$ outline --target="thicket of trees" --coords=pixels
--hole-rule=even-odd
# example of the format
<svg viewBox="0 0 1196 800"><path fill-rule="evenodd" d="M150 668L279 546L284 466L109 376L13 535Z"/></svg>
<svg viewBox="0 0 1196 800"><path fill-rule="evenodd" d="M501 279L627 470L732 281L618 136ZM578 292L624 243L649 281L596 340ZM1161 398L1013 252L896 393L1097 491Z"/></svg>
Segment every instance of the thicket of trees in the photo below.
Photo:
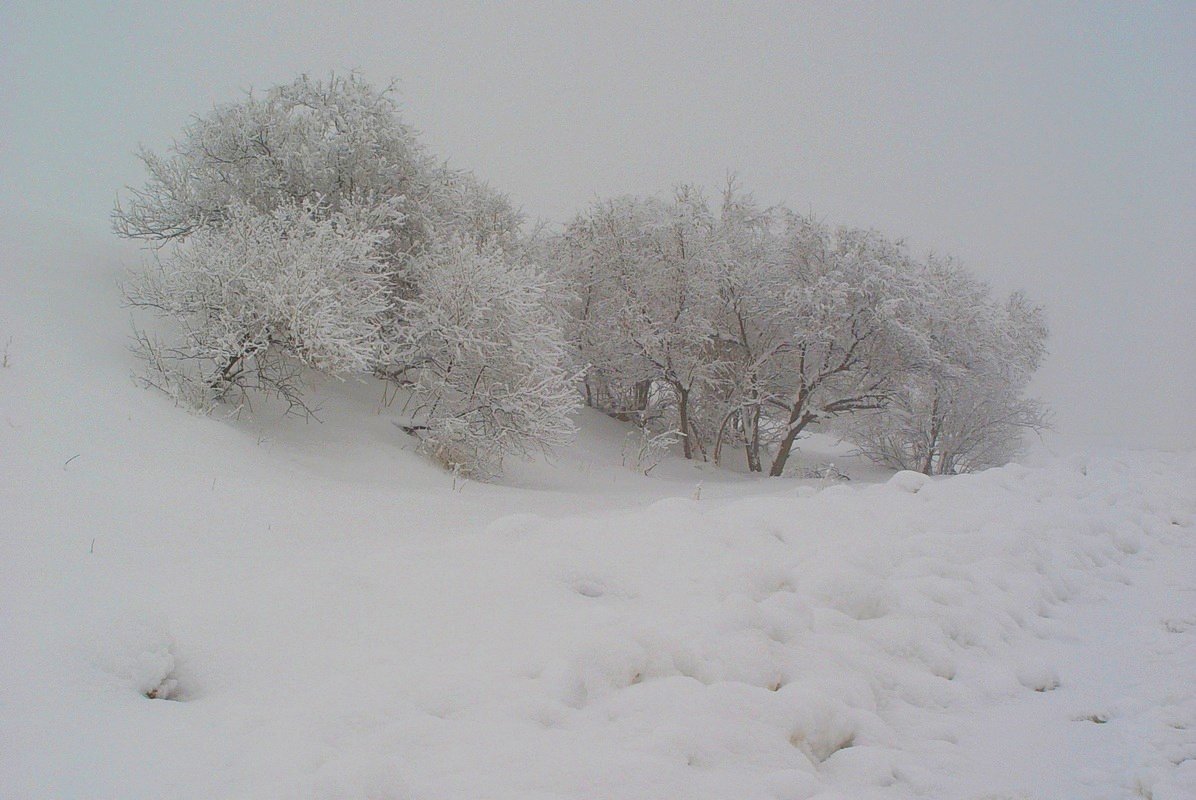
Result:
<svg viewBox="0 0 1196 800"><path fill-rule="evenodd" d="M1017 295L1004 304L953 262L915 259L904 246L873 231L830 227L782 208L761 208L730 184L716 210L693 187L684 187L669 201L625 197L597 203L577 216L555 243L556 258L575 299L569 332L587 370L584 395L589 405L653 428L675 430L683 440L685 457L722 461L729 445L743 449L748 469L782 475L799 435L813 425L833 425L870 456L894 467L946 474L1005 462L1017 452L1021 430L1044 425L1042 407L1022 394L1043 353L1046 333L1042 312Z"/></svg>
<svg viewBox="0 0 1196 800"><path fill-rule="evenodd" d="M127 286L127 299L172 321L178 334L164 344L140 334L138 347L150 365L146 380L201 410L260 391L278 395L302 412L304 370L339 376L372 376L392 382L405 401L404 427L445 463L477 474L495 474L505 455L522 455L568 442L579 401L636 424L655 442L677 436L684 457L723 463L734 450L750 470L781 476L803 431L830 426L883 464L933 473L968 471L1004 462L1016 455L1023 430L1045 425L1045 409L1024 392L1045 351L1043 312L1018 294L1003 301L951 260L914 258L903 245L868 229L836 228L779 207L762 208L730 182L716 207L696 187L682 186L668 199L621 197L594 203L553 236L525 236L520 215L505 196L433 159L401 120L391 96L351 76L295 82L215 109L187 127L168 157L142 153L150 179L113 212L117 234L153 244L157 263Z"/></svg>
<svg viewBox="0 0 1196 800"><path fill-rule="evenodd" d="M409 399L404 427L447 464L473 473L493 474L503 457L553 446L569 438L577 401L558 317L541 301L547 282L542 269L529 262L520 231L521 218L506 197L430 156L402 120L391 96L350 75L319 82L306 77L218 108L189 124L167 158L142 152L150 180L113 211L117 234L147 241L157 248L156 267L131 281L125 294L133 305L152 309L175 323L180 335L165 345L140 335L139 348L150 364L147 380L203 411L220 401L242 401L254 390L280 395L300 412L311 413L303 398L303 368L337 376L372 375L395 383Z"/></svg>

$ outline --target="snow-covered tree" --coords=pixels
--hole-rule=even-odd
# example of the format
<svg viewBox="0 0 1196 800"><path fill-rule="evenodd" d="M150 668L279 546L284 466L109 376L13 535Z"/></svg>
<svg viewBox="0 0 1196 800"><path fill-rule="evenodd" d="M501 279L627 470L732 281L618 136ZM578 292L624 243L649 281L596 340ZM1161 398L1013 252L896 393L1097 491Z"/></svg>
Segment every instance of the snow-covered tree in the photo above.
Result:
<svg viewBox="0 0 1196 800"><path fill-rule="evenodd" d="M175 322L182 332L174 344L159 345L142 335L140 352L151 361L150 381L204 409L217 399L242 398L249 389L281 395L294 408L304 408L297 368L305 367L340 376L369 370L378 356L380 332L391 306L389 277L377 254L387 234L371 224L371 215L353 206L328 214L316 213L310 202L278 207L268 214L236 203L226 211L222 227L197 229L184 245L159 253L154 269L134 277L125 289L129 302Z"/></svg>
<svg viewBox="0 0 1196 800"><path fill-rule="evenodd" d="M763 471L765 454L771 451L770 474L781 475L799 436L813 424L884 405L907 369L934 356L931 342L915 323L929 298L923 277L903 247L869 231L831 228L778 208L760 208L730 181L717 214L712 213L699 191L683 188L671 202L626 198L598 203L576 219L563 235L564 274L574 293L573 340L587 366L587 402L609 412L643 418L650 410L667 412L668 425L684 435L686 457L713 455L720 461L728 441L744 447L749 470Z"/></svg>
<svg viewBox="0 0 1196 800"><path fill-rule="evenodd" d="M496 471L505 454L525 455L566 443L573 434L571 415L578 404L575 376L565 369L564 337L554 316L545 305L543 285L529 264L492 245L479 250L474 242L450 242L430 249L411 267L421 292L413 299L400 301L402 324L388 345L387 359L396 380L410 390L408 427L424 441L425 448L447 464L475 475Z"/></svg>
<svg viewBox="0 0 1196 800"><path fill-rule="evenodd" d="M119 235L156 243L183 238L195 230L219 226L236 203L268 213L278 206L314 200L331 213L348 203L364 207L385 204L393 210L387 255L395 262L428 243L454 235L510 240L517 236L520 218L507 199L466 172L446 168L427 152L412 129L402 121L393 95L351 74L322 81L304 76L261 93L251 92L239 102L223 104L188 124L166 158L143 149L140 156L150 177L142 188L129 190L127 199L113 210L114 225Z"/></svg>
<svg viewBox="0 0 1196 800"><path fill-rule="evenodd" d="M845 228L834 231L811 218L789 215L782 256L782 278L787 285L773 321L778 339L769 358L761 365L761 383L766 404L776 411L775 448L769 475L782 475L798 436L812 424L830 421L840 416L884 407L906 370L931 355L928 341L915 325L927 296L905 248L871 231Z"/></svg>
<svg viewBox="0 0 1196 800"><path fill-rule="evenodd" d="M166 158L145 150L140 155L150 177L142 189L130 189L128 198L113 211L117 233L154 242L183 238L195 231L221 225L234 205L246 205L266 213L280 206L314 199L331 212L350 200L364 205L381 200L399 205L395 220L407 235L395 237L394 247L401 248L417 238L430 198L438 193L434 187L435 163L418 142L413 131L400 120L392 97L352 75L320 81L304 77L261 93L250 93L239 102L223 104L188 124Z"/></svg>
<svg viewBox="0 0 1196 800"><path fill-rule="evenodd" d="M735 442L743 446L749 471L762 472L761 452L770 442L770 388L763 383L772 362L788 343L789 331L780 322L786 317L785 298L787 290L779 229L780 210L759 208L749 195L739 193L733 178L724 189L713 258L716 292L712 309L712 322L715 333L712 349L718 356L713 379L707 383L711 398L704 406L715 414L710 426L715 429L714 462L721 463L725 444Z"/></svg>
<svg viewBox="0 0 1196 800"><path fill-rule="evenodd" d="M712 374L710 304L714 291L710 257L715 224L705 200L697 190L682 186L669 203L653 199L625 198L597 203L573 221L565 233L566 272L578 300L574 338L582 358L590 367L586 385L588 403L609 412L636 415L641 424L651 402L667 415L681 439L685 456L690 459L704 451L710 435L693 412L704 383Z"/></svg>
<svg viewBox="0 0 1196 800"><path fill-rule="evenodd" d="M883 412L858 416L845 426L848 436L871 458L894 468L915 470L930 474L950 474L973 471L1007 463L1021 453L1025 431L1046 428L1050 414L1040 401L1025 396L1026 387L1045 354L1047 330L1043 311L1016 293L1003 303L993 299L990 288L952 262L931 259L926 269L931 295L922 324L940 357L909 372Z"/></svg>
<svg viewBox="0 0 1196 800"><path fill-rule="evenodd" d="M400 116L392 95L352 75L321 81L303 78L219 107L188 125L167 156L141 153L150 178L114 209L117 234L146 241L159 250L157 270L130 282L129 300L174 318L182 328L181 343L159 345L142 336L143 349L161 374L153 381L176 388L199 405L253 388L280 393L302 409L298 365L336 374L376 375L415 390L426 435L443 443L456 434L470 451L495 464L499 453L521 453L558 442L569 428L567 403L558 402L565 350L562 334L542 308L545 280L526 263L520 215L506 198L466 172L450 169L429 156ZM433 376L448 350L491 361L468 392L456 383L468 366ZM454 317L437 316L435 307L454 303ZM514 402L515 392L545 392ZM467 292L467 298L447 297L449 288ZM532 341L540 343L534 360L529 356ZM414 364L425 370L412 378ZM493 440L480 448L481 435Z"/></svg>

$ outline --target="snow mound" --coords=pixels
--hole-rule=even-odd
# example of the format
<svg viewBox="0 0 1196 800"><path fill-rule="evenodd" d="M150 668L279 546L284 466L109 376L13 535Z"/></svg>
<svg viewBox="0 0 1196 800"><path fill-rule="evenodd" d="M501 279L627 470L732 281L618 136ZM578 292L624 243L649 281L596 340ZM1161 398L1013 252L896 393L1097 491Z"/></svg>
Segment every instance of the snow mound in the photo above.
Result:
<svg viewBox="0 0 1196 800"><path fill-rule="evenodd" d="M169 634L166 620L162 615L149 612L128 615L105 628L97 644L95 662L97 667L117 679L121 685L151 699L183 700L184 692L178 677L178 664L173 637Z"/></svg>
<svg viewBox="0 0 1196 800"><path fill-rule="evenodd" d="M0 793L10 797L381 798L906 798L1196 796L1196 673L1196 454L1107 453L938 480L903 472L874 484L853 467L852 481L826 486L727 475L700 464L665 459L649 478L621 467L621 430L612 419L582 416L582 441L555 462L512 469L507 486L455 482L422 459L388 421L368 385L320 388L322 426L271 417L267 408L238 419L192 417L127 381L126 324L109 273L48 269L0 272L0 315L14 339L13 365L0 373Z"/></svg>
<svg viewBox="0 0 1196 800"><path fill-rule="evenodd" d="M922 473L906 470L897 472L888 482L888 485L896 490L911 493L916 493L931 482L930 478Z"/></svg>

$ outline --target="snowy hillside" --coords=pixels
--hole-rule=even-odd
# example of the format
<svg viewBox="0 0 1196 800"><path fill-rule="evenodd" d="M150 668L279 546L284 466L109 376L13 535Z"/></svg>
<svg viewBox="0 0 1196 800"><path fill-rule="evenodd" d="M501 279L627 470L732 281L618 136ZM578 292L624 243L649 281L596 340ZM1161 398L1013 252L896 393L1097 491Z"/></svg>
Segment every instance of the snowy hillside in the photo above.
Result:
<svg viewBox="0 0 1196 800"><path fill-rule="evenodd" d="M673 460L644 477L623 465L625 428L601 416L583 416L580 440L553 462L515 467L502 485L460 484L417 454L368 386L328 383L318 391L323 425L265 413L233 420L191 416L132 383L127 320L115 287L122 252L98 257L95 243L33 246L38 234L9 222L0 272L0 348L11 339L0 375L0 798L973 798L1182 798L1196 796L1196 454L1102 453L939 480L847 464L852 482L751 479Z"/></svg>

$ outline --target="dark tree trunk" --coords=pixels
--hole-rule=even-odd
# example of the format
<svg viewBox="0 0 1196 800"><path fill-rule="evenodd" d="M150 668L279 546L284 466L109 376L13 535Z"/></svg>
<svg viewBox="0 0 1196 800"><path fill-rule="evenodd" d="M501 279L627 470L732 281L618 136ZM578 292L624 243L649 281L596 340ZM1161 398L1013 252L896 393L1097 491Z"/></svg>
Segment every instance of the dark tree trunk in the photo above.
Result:
<svg viewBox="0 0 1196 800"><path fill-rule="evenodd" d="M638 412L644 412L648 407L652 382L651 380L638 381L635 385L634 410Z"/></svg>
<svg viewBox="0 0 1196 800"><path fill-rule="evenodd" d="M920 471L927 475L933 475L935 466L935 457L939 448L938 440L939 436L940 424L938 408L938 400L937 396L933 402L931 412L931 428L927 450Z"/></svg>
<svg viewBox="0 0 1196 800"><path fill-rule="evenodd" d="M754 389L752 393L753 404L743 417L744 423L745 445L748 467L750 472L757 473L762 472L762 465L760 457L760 406L755 401L759 400L757 393Z"/></svg>
<svg viewBox="0 0 1196 800"><path fill-rule="evenodd" d="M210 388L217 389L227 389L244 358L244 354L243 355L231 356L220 366L218 373L213 377L209 383Z"/></svg>
<svg viewBox="0 0 1196 800"><path fill-rule="evenodd" d="M693 458L693 450L690 438L688 407L688 392L676 384L677 397L679 417L679 425L682 437L684 457L688 460Z"/></svg>
<svg viewBox="0 0 1196 800"><path fill-rule="evenodd" d="M802 411L804 404L800 399L795 405L790 415L787 431L780 444L769 473L770 477L777 477L782 476L796 438L807 425L815 419L815 415Z"/></svg>

